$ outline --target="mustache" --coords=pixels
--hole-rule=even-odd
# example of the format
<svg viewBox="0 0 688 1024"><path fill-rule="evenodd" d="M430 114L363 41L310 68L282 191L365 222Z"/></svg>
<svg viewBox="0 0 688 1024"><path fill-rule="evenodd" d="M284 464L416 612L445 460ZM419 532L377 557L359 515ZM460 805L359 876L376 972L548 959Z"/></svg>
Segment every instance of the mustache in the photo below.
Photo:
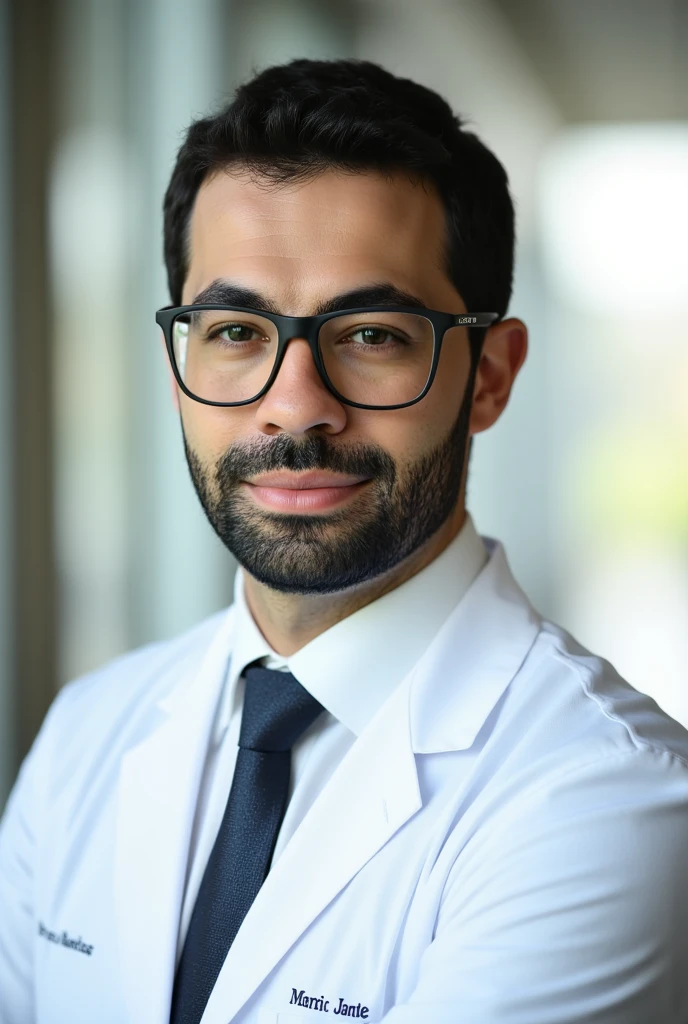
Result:
<svg viewBox="0 0 688 1024"><path fill-rule="evenodd" d="M237 444L230 446L217 462L215 472L217 482L223 487L235 485L247 477L280 470L299 472L314 470L328 471L379 479L390 487L394 485L397 473L395 461L380 446L368 443L335 444L324 434L314 434L301 441L296 441L291 435L282 434L273 439L248 444Z"/></svg>

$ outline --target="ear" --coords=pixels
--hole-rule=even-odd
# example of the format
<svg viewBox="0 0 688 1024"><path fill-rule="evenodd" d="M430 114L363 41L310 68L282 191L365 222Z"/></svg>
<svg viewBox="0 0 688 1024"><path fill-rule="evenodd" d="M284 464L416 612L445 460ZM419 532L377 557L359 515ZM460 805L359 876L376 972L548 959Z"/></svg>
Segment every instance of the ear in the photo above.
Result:
<svg viewBox="0 0 688 1024"><path fill-rule="evenodd" d="M526 358L528 343L527 327L518 318L509 318L496 324L486 332L476 375L470 424L470 435L484 431L495 423L507 405L514 381Z"/></svg>
<svg viewBox="0 0 688 1024"><path fill-rule="evenodd" d="M179 391L178 385L171 366L163 332L160 328L159 335L169 376L170 385L173 404L177 412L180 412Z"/></svg>

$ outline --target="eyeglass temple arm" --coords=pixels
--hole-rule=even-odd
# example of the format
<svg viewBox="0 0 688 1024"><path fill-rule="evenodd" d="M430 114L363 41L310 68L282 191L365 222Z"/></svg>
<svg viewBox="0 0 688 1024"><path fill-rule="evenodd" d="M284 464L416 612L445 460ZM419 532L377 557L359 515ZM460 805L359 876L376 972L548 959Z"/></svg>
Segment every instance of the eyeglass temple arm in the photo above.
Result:
<svg viewBox="0 0 688 1024"><path fill-rule="evenodd" d="M478 328L487 328L500 318L500 314L496 313L478 313L474 314L456 314L454 317L454 326L464 326Z"/></svg>

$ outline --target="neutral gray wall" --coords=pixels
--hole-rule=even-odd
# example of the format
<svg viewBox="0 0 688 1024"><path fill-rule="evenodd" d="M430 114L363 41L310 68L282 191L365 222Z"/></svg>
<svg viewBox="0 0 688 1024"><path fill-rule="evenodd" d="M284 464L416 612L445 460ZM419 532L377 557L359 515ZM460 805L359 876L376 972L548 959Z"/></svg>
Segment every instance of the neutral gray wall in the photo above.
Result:
<svg viewBox="0 0 688 1024"><path fill-rule="evenodd" d="M189 481L153 312L168 300L162 261L162 197L185 126L215 103L225 81L222 59L225 6L220 0L150 0L105 4L97 0L67 0L62 6L60 37L61 127L55 153L51 190L52 275L56 301L56 459L60 616L60 683L95 668L130 647L176 633L230 600L233 562L207 525Z"/></svg>
<svg viewBox="0 0 688 1024"><path fill-rule="evenodd" d="M127 120L129 140L133 156L134 208L129 241L129 350L131 414L129 460L129 638L132 645L175 634L230 601L234 563L205 520L189 480L183 452L178 416L173 406L165 359L154 320L155 309L170 303L162 259L162 201L177 151L189 122L214 108L227 90L227 65L233 30L231 18L221 0L153 0L141 5L131 0L127 44L130 66Z"/></svg>

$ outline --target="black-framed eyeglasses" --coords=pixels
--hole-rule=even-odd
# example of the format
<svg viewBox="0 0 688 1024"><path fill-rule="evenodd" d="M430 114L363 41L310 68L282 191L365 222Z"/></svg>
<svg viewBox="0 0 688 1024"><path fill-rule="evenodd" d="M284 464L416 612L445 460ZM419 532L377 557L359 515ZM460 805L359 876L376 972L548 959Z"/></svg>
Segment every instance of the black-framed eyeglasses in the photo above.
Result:
<svg viewBox="0 0 688 1024"><path fill-rule="evenodd" d="M495 313L453 314L408 306L375 305L304 317L291 317L239 306L196 304L162 309L156 312L156 322L162 327L173 372L182 391L193 400L212 406L243 406L258 400L268 391L277 376L289 341L295 338L306 339L323 384L341 403L361 409L400 409L417 403L428 393L436 373L444 336L450 328L465 327L472 331L484 331L500 317Z"/></svg>

